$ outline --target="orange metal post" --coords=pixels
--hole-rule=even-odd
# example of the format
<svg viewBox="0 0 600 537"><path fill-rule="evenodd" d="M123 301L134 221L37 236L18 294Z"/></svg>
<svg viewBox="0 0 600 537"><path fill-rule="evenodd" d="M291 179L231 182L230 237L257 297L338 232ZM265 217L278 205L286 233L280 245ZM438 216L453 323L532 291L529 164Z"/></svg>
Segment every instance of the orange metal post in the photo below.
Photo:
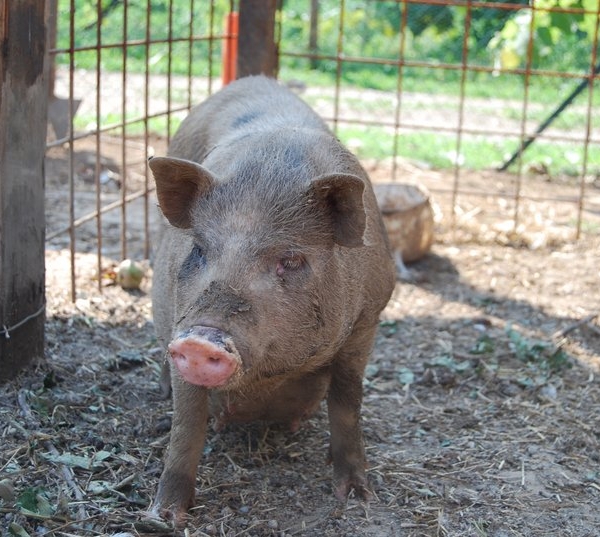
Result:
<svg viewBox="0 0 600 537"><path fill-rule="evenodd" d="M236 79L237 63L238 42L239 20L237 12L233 12L226 15L225 22L225 36L223 44L223 48L222 59L223 63L222 68L222 84L224 86Z"/></svg>

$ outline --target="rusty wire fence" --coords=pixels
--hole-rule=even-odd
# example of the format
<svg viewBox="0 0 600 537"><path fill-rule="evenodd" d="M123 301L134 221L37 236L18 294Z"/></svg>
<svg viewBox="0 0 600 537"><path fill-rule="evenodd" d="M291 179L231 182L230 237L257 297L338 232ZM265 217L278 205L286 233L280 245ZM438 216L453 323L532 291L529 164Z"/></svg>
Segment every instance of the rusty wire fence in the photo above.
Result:
<svg viewBox="0 0 600 537"><path fill-rule="evenodd" d="M165 152L174 129L192 106L214 91L220 67L221 44L228 37L223 34L222 20L216 20L215 2L192 0L185 2L120 1L91 3L72 0L51 0L49 16L49 49L51 65L48 138L46 168L47 208L47 243L50 250L69 251L71 295L75 300L78 267L82 254L95 254L98 289L102 287L108 259L146 259L150 256L152 229L157 212L153 210L153 188L146 164L149 157ZM233 10L231 3L221 9Z"/></svg>
<svg viewBox="0 0 600 537"><path fill-rule="evenodd" d="M414 1L288 0L277 6L275 29L279 79L300 93L331 125L341 139L361 158L374 181L416 182L430 191L438 212L438 231L460 230L462 240L493 241L535 248L578 239L582 233L597 233L600 228L600 143L598 73L598 32L600 2L533 0L529 3L440 0ZM165 153L171 135L190 107L221 87L223 45L232 43L224 18L241 7L237 1L163 0L84 2L73 0L50 1L50 52L52 68L46 171L47 203L47 243L50 251L68 252L72 298L76 298L78 268L82 255L95 259L98 289L108 260L150 257L156 213L146 162L149 156ZM568 31L585 41L574 64L560 43Z"/></svg>
<svg viewBox="0 0 600 537"><path fill-rule="evenodd" d="M357 25L355 3L341 0L338 12L328 15L328 30L332 35L323 48L319 46L320 38L304 38L305 48L282 40L279 47L280 76L286 74L285 65L326 66L333 80L327 93L308 87L306 97L334 127L342 139L363 157L374 180L417 182L428 187L442 209L443 222L466 231L467 238L536 247L579 238L582 232L598 232L599 145L600 141L598 75L600 68L598 49L599 2L557 2L540 0L504 2L437 0L368 3ZM371 25L387 36L366 54L368 43L354 44L360 25ZM446 54L432 43L451 21L460 23L460 31L446 41L455 54ZM577 36L587 42L579 48L576 64L568 53L560 40ZM380 83L376 71L386 71L388 81ZM380 151L369 151L369 140L376 140ZM481 24L500 20L503 24ZM289 21L284 12L282 25ZM380 16L379 25L371 22Z"/></svg>

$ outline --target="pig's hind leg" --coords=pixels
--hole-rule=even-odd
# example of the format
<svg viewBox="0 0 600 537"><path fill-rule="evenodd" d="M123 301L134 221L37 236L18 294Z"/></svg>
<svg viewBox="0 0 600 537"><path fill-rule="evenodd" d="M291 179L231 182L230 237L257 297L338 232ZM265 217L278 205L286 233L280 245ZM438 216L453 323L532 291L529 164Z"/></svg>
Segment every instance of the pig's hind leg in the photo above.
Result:
<svg viewBox="0 0 600 537"><path fill-rule="evenodd" d="M161 368L161 375L159 381L159 388L160 396L164 399L168 399L171 394L171 384L170 365L166 356L165 360Z"/></svg>
<svg viewBox="0 0 600 537"><path fill-rule="evenodd" d="M334 474L334 491L337 498L344 502L353 489L357 497L367 500L371 497L365 473L365 454L360 419L363 391L362 382L365 368L371 349L376 327L357 328L337 355L331 367L331 381L327 401L331 435L330 444L330 453Z"/></svg>

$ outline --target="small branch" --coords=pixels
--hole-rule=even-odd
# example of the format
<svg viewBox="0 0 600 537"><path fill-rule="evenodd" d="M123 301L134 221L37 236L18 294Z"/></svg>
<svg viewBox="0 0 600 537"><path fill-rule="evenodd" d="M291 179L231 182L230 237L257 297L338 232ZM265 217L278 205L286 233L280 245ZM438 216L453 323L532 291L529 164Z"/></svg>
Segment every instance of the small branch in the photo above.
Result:
<svg viewBox="0 0 600 537"><path fill-rule="evenodd" d="M60 469L64 479L68 485L72 490L77 501L84 501L84 495L81 489L75 481L71 468L65 465L60 465ZM50 452L54 456L59 458L60 454L55 446L49 441L44 441L43 444L46 450ZM87 517L86 513L83 518Z"/></svg>
<svg viewBox="0 0 600 537"><path fill-rule="evenodd" d="M598 317L599 313L592 313L579 320L563 329L556 332L553 336L553 338L558 339L562 339L570 333L574 331L578 328L588 323L597 317Z"/></svg>

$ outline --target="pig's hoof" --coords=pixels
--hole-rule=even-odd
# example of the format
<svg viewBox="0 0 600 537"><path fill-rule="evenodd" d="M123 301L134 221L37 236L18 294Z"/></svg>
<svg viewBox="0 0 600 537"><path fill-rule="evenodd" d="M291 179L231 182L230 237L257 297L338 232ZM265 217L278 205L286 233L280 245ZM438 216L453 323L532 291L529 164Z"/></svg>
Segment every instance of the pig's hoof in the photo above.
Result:
<svg viewBox="0 0 600 537"><path fill-rule="evenodd" d="M151 510L151 514L155 517L172 523L173 527L178 528L183 528L190 517L189 516L186 509L174 506L167 507L163 507L160 505L154 505Z"/></svg>
<svg viewBox="0 0 600 537"><path fill-rule="evenodd" d="M158 490L157 495L152 505L151 512L156 516L168 521L171 521L176 528L183 527L189 517L187 512L194 504L195 491L192 480L178 473L170 473L165 471L161 477Z"/></svg>
<svg viewBox="0 0 600 537"><path fill-rule="evenodd" d="M368 502L373 498L373 494L369 489L366 482L366 478L363 476L354 476L335 481L334 487L335 485L334 491L336 498L342 502L346 502L349 496L353 494L358 499Z"/></svg>

